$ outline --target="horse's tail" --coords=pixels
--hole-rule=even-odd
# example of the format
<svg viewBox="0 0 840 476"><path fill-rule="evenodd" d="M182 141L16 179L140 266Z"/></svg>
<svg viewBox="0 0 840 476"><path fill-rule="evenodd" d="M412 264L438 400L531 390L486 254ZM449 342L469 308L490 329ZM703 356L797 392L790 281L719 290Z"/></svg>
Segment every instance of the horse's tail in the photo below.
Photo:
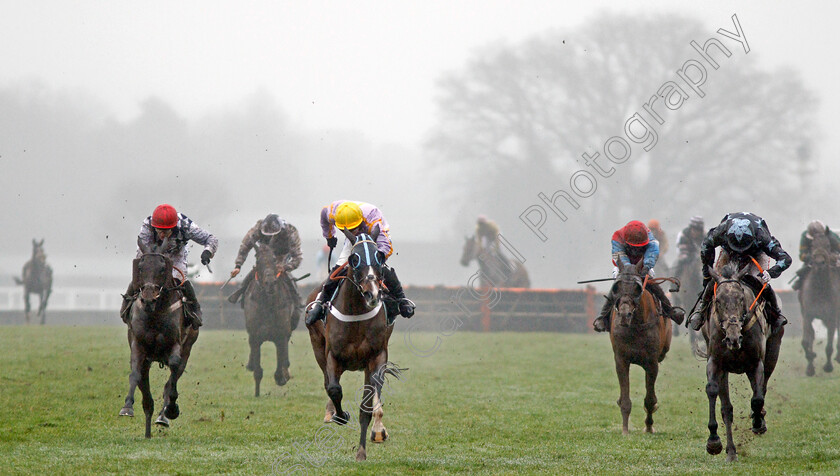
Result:
<svg viewBox="0 0 840 476"><path fill-rule="evenodd" d="M14 280L16 285L23 285L24 283L22 279L17 277L13 277L13 281Z"/></svg>

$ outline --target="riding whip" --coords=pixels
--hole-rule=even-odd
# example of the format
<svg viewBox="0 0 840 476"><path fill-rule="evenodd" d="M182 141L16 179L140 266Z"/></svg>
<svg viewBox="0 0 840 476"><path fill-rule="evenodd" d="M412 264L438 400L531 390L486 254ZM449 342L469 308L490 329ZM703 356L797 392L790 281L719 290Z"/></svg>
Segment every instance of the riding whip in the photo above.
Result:
<svg viewBox="0 0 840 476"><path fill-rule="evenodd" d="M583 284L596 282L613 281L616 279L612 277L611 278L591 279L593 280L578 281L577 284Z"/></svg>
<svg viewBox="0 0 840 476"><path fill-rule="evenodd" d="M231 277L227 279L221 287L219 291L222 291L226 286L233 278L233 276L231 276Z"/></svg>

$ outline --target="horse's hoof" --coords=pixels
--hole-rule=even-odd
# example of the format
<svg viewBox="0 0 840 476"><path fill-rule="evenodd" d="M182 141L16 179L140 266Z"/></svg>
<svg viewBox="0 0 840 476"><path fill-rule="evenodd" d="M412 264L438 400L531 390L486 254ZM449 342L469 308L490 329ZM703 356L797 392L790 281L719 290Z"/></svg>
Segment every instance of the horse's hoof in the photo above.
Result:
<svg viewBox="0 0 840 476"><path fill-rule="evenodd" d="M624 436L628 436L629 434L629 429L625 428L623 428L622 431L622 435Z"/></svg>
<svg viewBox="0 0 840 476"><path fill-rule="evenodd" d="M159 417L155 420L155 424L163 427L167 428L170 426L169 421L169 419L162 414L158 416Z"/></svg>
<svg viewBox="0 0 840 476"><path fill-rule="evenodd" d="M823 368L823 370L827 373L829 373L833 371L833 365L829 362L827 362Z"/></svg>
<svg viewBox="0 0 840 476"><path fill-rule="evenodd" d="M288 380L284 375L280 374L276 374L274 375L275 383L279 386L284 386L288 381Z"/></svg>
<svg viewBox="0 0 840 476"><path fill-rule="evenodd" d="M180 413L178 405L175 403L166 406L164 413L165 417L172 420L177 419Z"/></svg>
<svg viewBox="0 0 840 476"><path fill-rule="evenodd" d="M759 435L763 434L767 432L767 428L765 422L764 424L763 420L760 427L755 427L751 428L751 429L754 434Z"/></svg>
<svg viewBox="0 0 840 476"><path fill-rule="evenodd" d="M809 363L806 369L806 375L809 376L814 376L815 374L815 369L813 365Z"/></svg>
<svg viewBox="0 0 840 476"><path fill-rule="evenodd" d="M133 408L129 407L124 407L119 411L119 416L124 416L133 417L134 413Z"/></svg>
<svg viewBox="0 0 840 476"><path fill-rule="evenodd" d="M366 452L365 448L359 448L359 449L356 455L356 461L358 462L365 461L366 459Z"/></svg>
<svg viewBox="0 0 840 476"><path fill-rule="evenodd" d="M344 411L342 415L337 414L337 413L332 416L331 422L335 423L339 425L344 425L348 423L350 419L350 415L348 411Z"/></svg>
<svg viewBox="0 0 840 476"><path fill-rule="evenodd" d="M654 434L655 432L655 430L653 426L648 426L647 428L646 426L645 432L648 433Z"/></svg>
<svg viewBox="0 0 840 476"><path fill-rule="evenodd" d="M712 439L707 440L706 449L708 453L712 455L716 455L721 453L723 448L722 443L719 437L718 438Z"/></svg>
<svg viewBox="0 0 840 476"><path fill-rule="evenodd" d="M324 418L323 422L326 423L331 423L335 414L334 412L326 412Z"/></svg>
<svg viewBox="0 0 840 476"><path fill-rule="evenodd" d="M736 462L737 460L737 454L733 453L734 454L728 454L726 460L728 463L731 462Z"/></svg>
<svg viewBox="0 0 840 476"><path fill-rule="evenodd" d="M383 430L378 432L376 431L372 431L371 434L371 441L377 443L381 443L387 440L388 436L387 430L383 429Z"/></svg>

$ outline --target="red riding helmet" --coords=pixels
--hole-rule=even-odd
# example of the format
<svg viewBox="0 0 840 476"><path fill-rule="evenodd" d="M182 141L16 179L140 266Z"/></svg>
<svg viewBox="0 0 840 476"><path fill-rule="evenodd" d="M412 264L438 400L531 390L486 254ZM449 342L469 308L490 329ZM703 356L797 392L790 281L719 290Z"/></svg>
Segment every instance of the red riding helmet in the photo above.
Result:
<svg viewBox="0 0 840 476"><path fill-rule="evenodd" d="M642 222L633 220L627 223L625 227L625 240L628 245L636 247L646 246L649 242L648 233L648 229Z"/></svg>
<svg viewBox="0 0 840 476"><path fill-rule="evenodd" d="M174 228L178 222L178 216L175 208L167 204L163 204L156 207L152 215L151 225L155 228L167 229Z"/></svg>

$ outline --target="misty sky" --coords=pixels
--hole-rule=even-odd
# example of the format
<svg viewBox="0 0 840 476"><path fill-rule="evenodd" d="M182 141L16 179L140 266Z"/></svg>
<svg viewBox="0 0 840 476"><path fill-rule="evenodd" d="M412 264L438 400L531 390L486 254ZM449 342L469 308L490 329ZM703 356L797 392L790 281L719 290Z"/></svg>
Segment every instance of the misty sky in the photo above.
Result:
<svg viewBox="0 0 840 476"><path fill-rule="evenodd" d="M309 135L346 133L361 145L347 158L340 149L305 144L311 156L308 167L330 172L361 156L382 173L351 184L330 182L333 195L306 196L288 216L295 221L314 220L312 210L334 198L343 198L358 189L369 202L392 204L389 220L398 235L438 232L448 222L435 219L446 207L422 181L430 179L421 160L423 143L435 123L435 83L445 72L459 70L478 48L495 43L516 43L552 28L572 29L608 10L635 13L681 13L704 22L710 38L718 28L732 29L731 14L737 13L755 57L769 69L785 66L797 71L820 101L819 122L823 131L815 151L825 175L839 172L840 139L832 133L840 108L840 70L835 66L837 2L718 2L625 1L563 2L545 1L501 1L211 2L201 1L175 2L77 1L5 2L0 9L0 89L39 84L50 94L70 97L118 125L136 120L155 97L187 121L197 121L252 107L262 99L282 110L284 124ZM20 155L9 154L0 143L0 182L6 197L25 196L35 180L33 174L20 174ZM211 224L231 235L245 231L266 208L260 203L240 198L242 216ZM0 219L5 245L31 200L5 204ZM126 230L136 228L155 201L131 205ZM133 238L120 237L120 245L104 242L104 232L96 236L104 248L115 247L130 255ZM119 165L101 171L104 183L123 172L121 158L113 158ZM25 245L36 231L29 225L18 240ZM308 225L301 234L313 239L318 229ZM189 163L184 175L205 167L200 163ZM65 214L74 212L53 205L41 208ZM96 196L94 188L75 189L75 193ZM447 235L457 237L470 229L468 225ZM120 208L109 202L106 213L119 213ZM32 166L52 169L50 162ZM62 200L60 194L43 200Z"/></svg>

